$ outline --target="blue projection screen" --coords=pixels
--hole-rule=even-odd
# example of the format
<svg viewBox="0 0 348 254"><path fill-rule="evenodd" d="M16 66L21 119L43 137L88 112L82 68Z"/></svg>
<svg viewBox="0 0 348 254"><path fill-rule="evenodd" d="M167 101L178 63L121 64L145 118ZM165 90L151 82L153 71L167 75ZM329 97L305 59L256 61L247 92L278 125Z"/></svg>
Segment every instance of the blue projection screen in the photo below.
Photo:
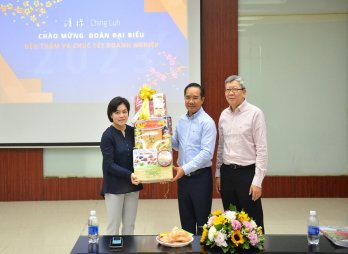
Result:
<svg viewBox="0 0 348 254"><path fill-rule="evenodd" d="M3 1L0 5L0 29L1 33L0 50L0 146L46 146L63 144L80 145L99 142L103 131L109 124L106 113L107 104L114 96L123 96L130 100L131 106L130 119L134 114L134 98L143 84L147 84L157 91L165 93L167 97L167 114L172 116L174 125L180 115L184 113L183 89L190 82L200 82L200 33L199 0L166 1L166 0L56 0L47 1L35 0L33 1Z"/></svg>

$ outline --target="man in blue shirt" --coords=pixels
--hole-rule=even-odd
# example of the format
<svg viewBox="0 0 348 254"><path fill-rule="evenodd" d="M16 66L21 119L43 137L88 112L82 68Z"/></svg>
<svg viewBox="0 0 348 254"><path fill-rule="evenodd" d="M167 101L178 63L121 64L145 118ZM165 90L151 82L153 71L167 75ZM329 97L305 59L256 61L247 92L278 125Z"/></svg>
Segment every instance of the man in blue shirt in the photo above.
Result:
<svg viewBox="0 0 348 254"><path fill-rule="evenodd" d="M203 110L202 105L204 101L204 89L199 84L191 83L184 90L185 105L187 109L187 113L180 118L174 134L172 138L172 145L174 149L178 151L178 167L174 167L176 174L172 181L178 181L178 200L181 225L183 229L194 234L201 235L202 231L202 226L206 223L208 216L211 212L212 200L212 160L214 152L217 131L215 123L211 117Z"/></svg>

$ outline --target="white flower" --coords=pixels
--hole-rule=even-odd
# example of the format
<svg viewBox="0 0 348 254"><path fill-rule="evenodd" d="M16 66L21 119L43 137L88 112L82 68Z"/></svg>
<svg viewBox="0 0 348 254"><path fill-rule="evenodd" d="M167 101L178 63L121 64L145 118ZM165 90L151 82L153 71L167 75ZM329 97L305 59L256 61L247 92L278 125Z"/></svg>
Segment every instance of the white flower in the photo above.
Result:
<svg viewBox="0 0 348 254"><path fill-rule="evenodd" d="M257 225L255 221L253 220L250 221L250 222L253 228L257 228Z"/></svg>
<svg viewBox="0 0 348 254"><path fill-rule="evenodd" d="M215 227L214 226L210 228L208 232L208 239L211 241L213 241L215 237L216 233L217 232Z"/></svg>
<svg viewBox="0 0 348 254"><path fill-rule="evenodd" d="M226 218L230 221L231 221L236 219L236 212L232 211L228 211L230 210L224 212Z"/></svg>
<svg viewBox="0 0 348 254"><path fill-rule="evenodd" d="M215 242L217 246L222 247L220 246L227 247L226 238L227 238L226 234L225 234L220 231L218 231L215 238Z"/></svg>

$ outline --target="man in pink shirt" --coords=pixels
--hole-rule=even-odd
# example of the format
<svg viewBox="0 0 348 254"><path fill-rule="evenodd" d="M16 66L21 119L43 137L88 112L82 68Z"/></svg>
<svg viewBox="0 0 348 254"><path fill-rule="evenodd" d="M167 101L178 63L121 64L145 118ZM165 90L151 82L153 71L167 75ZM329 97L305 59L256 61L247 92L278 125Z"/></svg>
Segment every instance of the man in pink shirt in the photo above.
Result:
<svg viewBox="0 0 348 254"><path fill-rule="evenodd" d="M221 196L225 211L231 204L235 205L238 211L244 210L248 215L254 219L256 223L264 229L263 220L263 213L261 200L262 190L262 182L266 173L268 156L267 151L266 128L265 120L263 112L257 107L247 102L245 98L246 90L243 80L240 76L232 75L225 80L225 94L229 107L223 110L220 117L218 126L219 134L219 141L217 153L216 174L216 187Z"/></svg>

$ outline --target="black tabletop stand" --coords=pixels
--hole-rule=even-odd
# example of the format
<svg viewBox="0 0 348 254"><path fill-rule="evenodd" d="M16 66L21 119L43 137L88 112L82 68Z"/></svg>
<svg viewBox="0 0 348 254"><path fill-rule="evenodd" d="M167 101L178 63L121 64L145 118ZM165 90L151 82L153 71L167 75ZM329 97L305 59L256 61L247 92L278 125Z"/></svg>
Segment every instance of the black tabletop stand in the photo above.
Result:
<svg viewBox="0 0 348 254"><path fill-rule="evenodd" d="M218 248L210 249L200 244L200 236L194 236L194 241L187 246L176 248L167 247L160 244L156 241L156 236L152 235L137 235L135 236L122 236L123 240L123 247L115 250L110 249L109 245L111 236L101 236L99 240L99 244L95 244L89 245L87 236L80 236L77 241L71 252L73 254L97 253L101 254L108 253L203 253L207 254L224 253ZM322 253L348 253L348 248L344 248L335 246L327 239L323 236L321 236L319 246L308 246L306 235L266 235L264 250L262 251L252 250L246 251L244 250L236 253L261 253L265 254L270 253Z"/></svg>

